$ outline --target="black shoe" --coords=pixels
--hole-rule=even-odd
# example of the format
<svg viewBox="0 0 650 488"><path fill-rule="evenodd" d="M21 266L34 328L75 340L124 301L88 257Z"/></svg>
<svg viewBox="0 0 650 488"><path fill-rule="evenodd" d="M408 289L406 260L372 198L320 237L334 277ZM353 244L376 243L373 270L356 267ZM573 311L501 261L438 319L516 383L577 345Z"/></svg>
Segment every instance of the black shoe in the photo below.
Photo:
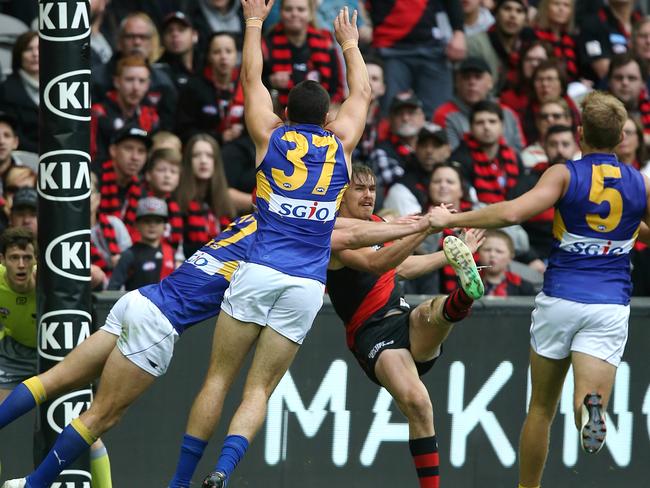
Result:
<svg viewBox="0 0 650 488"><path fill-rule="evenodd" d="M606 427L602 404L602 398L600 394L595 393L591 393L586 395L583 402L582 413L581 445L584 451L591 454L599 452L605 443L606 431Z"/></svg>
<svg viewBox="0 0 650 488"><path fill-rule="evenodd" d="M202 484L202 488L224 488L226 485L226 476L223 472L216 471L209 474L204 480Z"/></svg>

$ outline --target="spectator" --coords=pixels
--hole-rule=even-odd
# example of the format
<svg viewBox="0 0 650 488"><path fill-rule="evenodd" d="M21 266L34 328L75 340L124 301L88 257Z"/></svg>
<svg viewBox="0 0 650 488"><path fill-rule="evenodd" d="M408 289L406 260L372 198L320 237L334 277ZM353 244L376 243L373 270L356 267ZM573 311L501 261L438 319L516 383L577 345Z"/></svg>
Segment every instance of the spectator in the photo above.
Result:
<svg viewBox="0 0 650 488"><path fill-rule="evenodd" d="M384 120L381 115L380 99L384 96L386 89L384 78L384 65L380 58L369 55L365 55L364 59L366 63L371 90L371 101L368 112L364 132L360 141L353 155L353 159L361 162L368 163L370 156L380 136L380 125Z"/></svg>
<svg viewBox="0 0 650 488"><path fill-rule="evenodd" d="M491 100L490 93L493 87L493 80L486 62L478 58L468 58L459 64L456 76L456 96L438 108L433 117L433 122L445 128L452 151L457 148L463 137L470 129L469 117L472 109L477 103L487 100ZM521 150L525 145L525 138L517 117L510 108L502 107L502 111L504 115L504 126L505 138L508 144L517 150Z"/></svg>
<svg viewBox="0 0 650 488"><path fill-rule="evenodd" d="M647 161L646 154L646 148L643 142L643 130L638 122L629 116L623 127L624 138L615 149L615 153L619 161L633 166L641 171L646 170L646 165Z"/></svg>
<svg viewBox="0 0 650 488"><path fill-rule="evenodd" d="M403 176L407 161L413 153L418 134L425 122L425 118L421 101L411 92L406 92L395 96L391 104L389 115L390 132L388 139L377 144L370 156L370 163L376 176L377 186L385 191L398 179ZM384 192L377 191L377 207L382 208Z"/></svg>
<svg viewBox="0 0 650 488"><path fill-rule="evenodd" d="M136 214L136 226L140 235L140 240L122 253L108 284L108 290L123 290L130 291L149 284L155 284L170 274L174 269L174 253L170 245L162 239L168 217L167 207L164 201L155 197L145 197L138 202Z"/></svg>
<svg viewBox="0 0 650 488"><path fill-rule="evenodd" d="M465 179L476 191L478 201L484 203L494 203L506 200L510 191L514 188L521 171L521 164L516 153L506 142L503 136L503 110L496 102L488 101L481 101L474 106L470 118L470 132L465 135L460 145L452 154L451 160L460 161Z"/></svg>
<svg viewBox="0 0 650 488"><path fill-rule="evenodd" d="M115 89L108 92L104 101L93 104L91 110L91 156L93 160L104 161L108 155L108 147L116 132L129 125L136 125L148 132L156 131L160 125L160 119L156 107L149 102L146 96L150 86L150 78L151 70L145 59L138 55L132 55L121 58L118 62L114 79Z"/></svg>
<svg viewBox="0 0 650 488"><path fill-rule="evenodd" d="M29 31L20 35L16 40L12 50L12 72L0 86L0 109L14 116L16 120L16 132L19 142L19 149L36 153L38 152L38 137L39 125L38 121L39 105L39 38L37 32Z"/></svg>
<svg viewBox="0 0 650 488"><path fill-rule="evenodd" d="M101 269L101 276L99 290L103 289L107 284L112 272L122 253L132 245L132 241L126 226L117 216L99 212L101 197L98 185L97 174L91 173L90 220L91 237L90 242L90 248L91 264Z"/></svg>
<svg viewBox="0 0 650 488"><path fill-rule="evenodd" d="M220 32L212 35L208 44L208 51L206 57L206 66L202 75L191 80L180 93L176 124L177 132L184 141L197 132L207 133L222 143L227 143L241 136L244 131L243 118L243 93L239 78L239 69L237 65L237 50L236 41L231 33Z"/></svg>
<svg viewBox="0 0 650 488"><path fill-rule="evenodd" d="M536 291L532 284L524 280L517 274L508 269L514 258L515 252L513 241L508 234L500 230L488 230L485 235L485 241L479 249L478 253L479 257L478 263L485 267L483 271L483 279L485 290L485 296L500 297L527 295L536 295Z"/></svg>
<svg viewBox="0 0 650 488"><path fill-rule="evenodd" d="M90 59L91 73L99 70L101 66L109 62L113 54L113 46L109 40L111 37L106 27L105 19L106 7L109 0L93 0L90 5L91 39L90 46L91 50Z"/></svg>
<svg viewBox="0 0 650 488"><path fill-rule="evenodd" d="M540 136L535 122L542 103L560 98L564 99L569 107L572 119L575 124L579 124L580 116L578 109L572 99L566 95L567 83L566 75L564 72L562 64L552 58L548 60L541 62L533 72L531 97L525 111L522 119L522 123L526 139L532 142L540 140Z"/></svg>
<svg viewBox="0 0 650 488"><path fill-rule="evenodd" d="M190 3L186 11L191 19L199 35L199 52L205 52L207 48L207 41L214 32L228 32L234 35L240 45L243 38L242 34L243 30L244 21L239 0L197 0Z"/></svg>
<svg viewBox="0 0 650 488"><path fill-rule="evenodd" d="M368 24L367 13L365 10L363 1L357 0L314 0L317 7L315 13L315 26L334 32L334 20L343 8L347 6L351 13L357 10L358 14L357 25L359 33L359 43L361 47L369 45L372 40L372 27Z"/></svg>
<svg viewBox="0 0 650 488"><path fill-rule="evenodd" d="M452 153L444 131L440 127L429 123L420 130L415 148L415 152L409 160L403 177L390 187L383 205L383 209L392 209L399 215L417 214L426 210L429 200L429 185L434 168L438 165L447 161Z"/></svg>
<svg viewBox="0 0 650 488"><path fill-rule="evenodd" d="M464 20L464 31L467 37L483 32L487 32L494 23L495 21L494 17L488 8L483 5L481 0L462 0L461 2L463 10Z"/></svg>
<svg viewBox="0 0 650 488"><path fill-rule="evenodd" d="M152 143L151 151L164 148L176 150L177 152L182 153L182 143L179 137L175 134L171 132L167 131L158 131L151 137Z"/></svg>
<svg viewBox="0 0 650 488"><path fill-rule="evenodd" d="M198 75L202 64L197 46L198 42L198 32L194 29L190 18L180 11L175 11L165 17L162 28L162 39L165 52L157 61L169 66L171 77L178 90L185 86L191 78Z"/></svg>
<svg viewBox="0 0 650 488"><path fill-rule="evenodd" d="M633 47L633 52L636 58L637 58L646 65L650 65L650 16L646 16L641 19L634 25L632 37Z"/></svg>
<svg viewBox="0 0 650 488"><path fill-rule="evenodd" d="M562 98L549 100L541 104L539 111L535 116L535 123L539 136L538 140L529 145L519 154L525 169L534 168L538 165L542 165L545 169L548 164L546 152L543 146L548 128L553 125L560 125L573 127L570 110L566 101Z"/></svg>
<svg viewBox="0 0 650 488"><path fill-rule="evenodd" d="M468 38L468 56L481 58L487 62L495 84L497 93L507 84L512 87L518 83L518 69L520 62L520 53L525 45L533 40L535 34L526 24L527 0L497 0L495 14L495 24L486 32L479 33Z"/></svg>
<svg viewBox="0 0 650 488"><path fill-rule="evenodd" d="M21 227L29 230L33 236L37 237L38 227L37 210L38 212L38 195L36 189L32 187L22 187L17 190L13 196L9 221L9 227Z"/></svg>
<svg viewBox="0 0 650 488"><path fill-rule="evenodd" d="M229 194L232 201L238 214L248 213L253 210L253 195L256 185L256 179L257 169L255 165L255 147L249 136L245 135L234 140L222 147L222 155L224 168L229 188Z"/></svg>
<svg viewBox="0 0 650 488"><path fill-rule="evenodd" d="M105 161L101 166L99 174L99 186L101 197L100 212L106 215L114 215L123 221L132 237L137 236L137 232L135 228L135 215L138 201L142 195L142 185L140 173L146 163L147 151L151 144L148 132L136 126L125 126L121 131L117 132L112 143L109 147L110 160Z"/></svg>
<svg viewBox="0 0 650 488"><path fill-rule="evenodd" d="M537 19L534 31L537 38L551 45L553 49L553 56L562 62L569 81L576 81L579 77L579 70L577 52L577 39L575 34L574 17L574 0L541 0L537 15Z"/></svg>
<svg viewBox="0 0 650 488"><path fill-rule="evenodd" d="M183 246L185 257L189 257L207 241L219 233L222 227L228 224L235 215L235 209L229 193L228 184L225 177L220 149L215 139L206 134L197 134L188 141L185 147L183 157L183 164L178 192L178 200L184 219Z"/></svg>
<svg viewBox="0 0 650 488"><path fill-rule="evenodd" d="M158 149L152 151L145 169L146 195L156 197L166 202L168 213L167 223L164 234L164 241L171 245L176 255L179 250L183 234L183 219L178 202L174 196L180 181L181 163L182 157L180 153L173 149ZM179 256L178 261L182 261Z"/></svg>
<svg viewBox="0 0 650 488"><path fill-rule="evenodd" d="M26 187L36 188L36 173L30 168L26 166L11 166L5 175L4 189L4 193L3 197L4 203L0 212L0 231L8 226L10 219L14 194L21 188Z"/></svg>
<svg viewBox="0 0 650 488"><path fill-rule="evenodd" d="M277 91L276 101L279 114L283 116L287 102L289 90L298 83L306 79L318 81L330 95L331 103L340 103L344 96L343 73L340 60L332 35L328 30L315 28L312 24L314 18L313 5L310 0L281 0L280 7L281 21L266 35L266 45L265 74L272 89Z"/></svg>
<svg viewBox="0 0 650 488"><path fill-rule="evenodd" d="M418 2L417 7L410 2L391 0L368 0L366 4L374 27L372 46L376 48L385 65L386 85L386 95L384 99L384 114L391 107L387 106L397 94L411 89L422 102L425 115L430 118L435 109L452 95L452 79L451 64L464 58L466 54L466 41L463 29L463 12L459 1L445 1L441 3L447 15L452 32L451 38L446 44L436 18L437 1Z"/></svg>
<svg viewBox="0 0 650 488"><path fill-rule="evenodd" d="M643 127L645 144L650 146L650 100L645 85L644 80L647 75L647 67L643 64L630 53L626 53L612 57L608 77L609 91L622 102L630 115L639 119Z"/></svg>
<svg viewBox="0 0 650 488"><path fill-rule="evenodd" d="M150 85L146 96L148 102L156 108L160 118L160 127L166 129L173 126L175 111L177 104L177 90L165 67L154 63L160 56L159 36L156 26L148 15L142 12L133 12L125 17L121 22L118 37L117 49L110 61L92 73L91 80L93 85L92 92L94 100L101 101L109 91L114 88L113 82L118 62L121 57L134 55L138 55L145 58L150 66Z"/></svg>
<svg viewBox="0 0 650 488"><path fill-rule="evenodd" d="M541 63L549 59L551 51L550 44L537 40L532 42L523 49L521 60L519 67L518 81L516 85L506 85L499 95L500 102L513 110L518 116L520 121L524 119L526 109L530 103L532 87L533 84L532 79L534 71Z"/></svg>
<svg viewBox="0 0 650 488"><path fill-rule="evenodd" d="M595 13L588 15L580 22L579 51L579 58L583 63L581 71L590 79L597 83L604 79L608 72L610 60L614 55L624 53L628 51L633 24L643 16L634 9L634 0L606 0Z"/></svg>
<svg viewBox="0 0 650 488"><path fill-rule="evenodd" d="M5 112L0 112L0 200L3 196L5 183L5 178L10 168L16 165L16 161L13 159L12 154L17 148L19 144L19 140L17 134L17 119L12 115Z"/></svg>

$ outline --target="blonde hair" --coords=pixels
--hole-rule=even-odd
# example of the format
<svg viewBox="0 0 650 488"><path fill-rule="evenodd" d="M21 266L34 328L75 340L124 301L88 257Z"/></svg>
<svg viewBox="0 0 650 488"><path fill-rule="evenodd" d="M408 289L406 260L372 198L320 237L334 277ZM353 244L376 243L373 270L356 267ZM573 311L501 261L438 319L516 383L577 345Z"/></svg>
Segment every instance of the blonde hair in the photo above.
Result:
<svg viewBox="0 0 650 488"><path fill-rule="evenodd" d="M583 138L586 143L592 148L597 149L605 149L611 152L620 143L623 127L628 118L627 112L622 102L613 96L601 91L593 91L585 96L582 103L582 116Z"/></svg>
<svg viewBox="0 0 650 488"><path fill-rule="evenodd" d="M536 18L536 24L538 28L544 29L548 29L551 27L548 13L550 5L552 0L541 0L538 6L538 12ZM574 33L575 27L575 0L570 0L571 6L571 13L568 25L565 26L565 32L570 33Z"/></svg>
<svg viewBox="0 0 650 488"><path fill-rule="evenodd" d="M513 241L510 235L504 231L499 229L491 229L486 231L484 236L486 240L490 238L496 238L500 239L505 242L508 249L512 257L516 256L515 255L515 249Z"/></svg>
<svg viewBox="0 0 650 488"><path fill-rule="evenodd" d="M182 152L183 146L181 141L179 137L175 134L169 131L162 130L155 133L152 137L152 145L151 152L152 152L158 149L167 148L174 149L179 152Z"/></svg>

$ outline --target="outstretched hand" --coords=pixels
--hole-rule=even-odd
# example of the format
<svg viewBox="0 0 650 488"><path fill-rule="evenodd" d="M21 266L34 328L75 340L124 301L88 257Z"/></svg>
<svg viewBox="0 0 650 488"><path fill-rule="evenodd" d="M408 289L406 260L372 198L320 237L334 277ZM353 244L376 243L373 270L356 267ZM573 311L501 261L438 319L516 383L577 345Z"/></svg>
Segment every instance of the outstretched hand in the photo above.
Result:
<svg viewBox="0 0 650 488"><path fill-rule="evenodd" d="M273 5L275 0L268 0L268 2L265 0L241 0L242 9L244 17L244 19L254 18L258 18L262 20L266 19Z"/></svg>
<svg viewBox="0 0 650 488"><path fill-rule="evenodd" d="M341 9L334 21L334 31L337 42L342 46L347 41L358 41L359 37L357 26L357 21L358 13L356 9L354 11L350 21L348 8L347 6Z"/></svg>
<svg viewBox="0 0 650 488"><path fill-rule="evenodd" d="M472 253L476 253L485 240L485 229L480 229L470 228L464 230L461 236L462 239L465 243Z"/></svg>
<svg viewBox="0 0 650 488"><path fill-rule="evenodd" d="M431 208L427 214L429 222L430 227L432 232L438 232L447 227L449 227L447 223L449 218L455 211L450 205L446 204L441 204L441 205Z"/></svg>

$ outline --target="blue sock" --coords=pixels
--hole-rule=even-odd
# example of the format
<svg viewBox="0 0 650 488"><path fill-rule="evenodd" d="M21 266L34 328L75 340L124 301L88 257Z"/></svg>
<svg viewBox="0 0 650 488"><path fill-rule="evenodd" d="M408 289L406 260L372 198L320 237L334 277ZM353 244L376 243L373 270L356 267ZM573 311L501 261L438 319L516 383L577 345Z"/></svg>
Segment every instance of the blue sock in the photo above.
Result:
<svg viewBox="0 0 650 488"><path fill-rule="evenodd" d="M31 488L48 488L54 482L58 475L78 458L84 451L88 450L95 440L87 429L78 418L71 422L60 434L51 450L35 471L27 477L27 485Z"/></svg>
<svg viewBox="0 0 650 488"><path fill-rule="evenodd" d="M21 416L30 411L36 406L36 402L33 393L22 383L13 389L13 390L0 405L0 429L3 428Z"/></svg>
<svg viewBox="0 0 650 488"><path fill-rule="evenodd" d="M169 484L169 488L188 488L191 482L192 477L208 443L208 442L192 436L188 434L184 434L176 471L173 478Z"/></svg>
<svg viewBox="0 0 650 488"><path fill-rule="evenodd" d="M249 445L248 441L245 437L237 435L229 435L226 438L222 447L221 453L216 465L215 470L224 473L227 480L244 455Z"/></svg>

